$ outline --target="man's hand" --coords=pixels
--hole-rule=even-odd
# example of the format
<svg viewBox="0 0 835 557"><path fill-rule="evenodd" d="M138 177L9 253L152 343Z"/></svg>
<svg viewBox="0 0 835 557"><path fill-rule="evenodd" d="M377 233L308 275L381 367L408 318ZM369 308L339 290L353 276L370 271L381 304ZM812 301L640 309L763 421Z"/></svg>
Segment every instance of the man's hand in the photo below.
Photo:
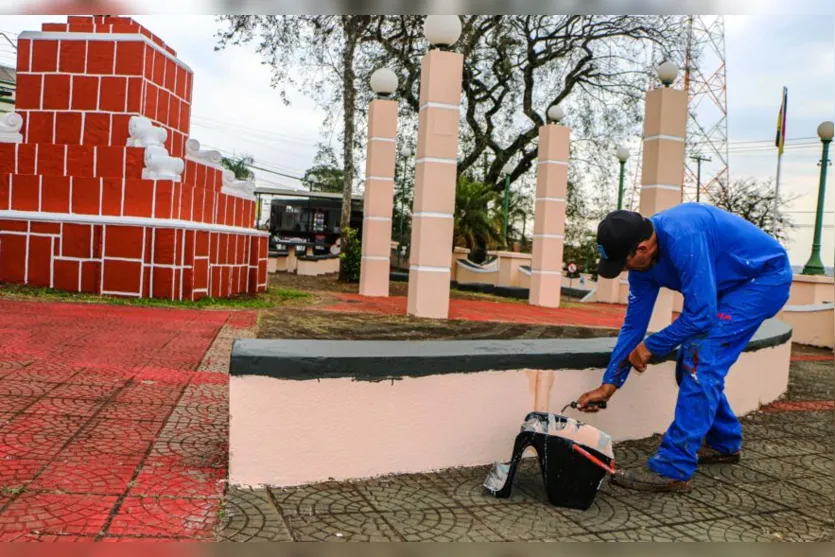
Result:
<svg viewBox="0 0 835 557"><path fill-rule="evenodd" d="M591 413L598 412L599 408L596 406L586 406L592 402L597 402L608 401L617 389L614 385L608 384L604 384L594 390L583 394L578 400L578 404L577 409L584 412Z"/></svg>
<svg viewBox="0 0 835 557"><path fill-rule="evenodd" d="M628 359L633 368L642 373L646 370L647 365L652 356L652 355L643 342L641 342L630 354Z"/></svg>

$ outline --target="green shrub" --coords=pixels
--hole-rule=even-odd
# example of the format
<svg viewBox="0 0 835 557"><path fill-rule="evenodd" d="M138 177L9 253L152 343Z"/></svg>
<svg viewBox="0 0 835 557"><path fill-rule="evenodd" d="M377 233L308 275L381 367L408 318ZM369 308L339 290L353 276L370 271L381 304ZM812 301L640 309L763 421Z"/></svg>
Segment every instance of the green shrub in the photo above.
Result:
<svg viewBox="0 0 835 557"><path fill-rule="evenodd" d="M340 277L345 281L355 283L359 282L360 278L360 274L362 251L361 242L357 237L357 232L353 229L347 229L345 236L346 239L340 253Z"/></svg>

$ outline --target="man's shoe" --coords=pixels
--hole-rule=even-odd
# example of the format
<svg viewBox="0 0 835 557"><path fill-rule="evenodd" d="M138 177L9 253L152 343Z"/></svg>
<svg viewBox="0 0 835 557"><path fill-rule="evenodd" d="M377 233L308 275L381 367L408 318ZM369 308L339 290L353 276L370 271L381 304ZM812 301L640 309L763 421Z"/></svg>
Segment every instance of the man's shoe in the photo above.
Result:
<svg viewBox="0 0 835 557"><path fill-rule="evenodd" d="M653 471L646 465L639 468L618 471L611 478L611 483L624 488L641 491L654 492L685 493L692 490L692 486L690 480L682 481L664 476Z"/></svg>
<svg viewBox="0 0 835 557"><path fill-rule="evenodd" d="M720 464L738 464L740 461L740 453L724 453L705 445L697 452L699 465Z"/></svg>

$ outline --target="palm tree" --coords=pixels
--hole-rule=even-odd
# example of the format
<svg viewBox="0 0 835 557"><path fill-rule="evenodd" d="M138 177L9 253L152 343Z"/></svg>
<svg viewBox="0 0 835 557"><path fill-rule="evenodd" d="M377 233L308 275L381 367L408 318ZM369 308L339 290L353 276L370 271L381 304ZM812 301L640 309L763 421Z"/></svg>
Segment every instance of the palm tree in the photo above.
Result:
<svg viewBox="0 0 835 557"><path fill-rule="evenodd" d="M249 168L254 162L254 157L247 155L233 156L233 158L222 157L221 162L222 166L232 171L238 180L248 180L254 177L254 172Z"/></svg>
<svg viewBox="0 0 835 557"><path fill-rule="evenodd" d="M473 252L480 246L491 248L502 241L501 234L502 219L501 214L501 199L492 186L476 181L463 174L458 180L456 191L456 204L454 216L454 245L459 246L465 246Z"/></svg>

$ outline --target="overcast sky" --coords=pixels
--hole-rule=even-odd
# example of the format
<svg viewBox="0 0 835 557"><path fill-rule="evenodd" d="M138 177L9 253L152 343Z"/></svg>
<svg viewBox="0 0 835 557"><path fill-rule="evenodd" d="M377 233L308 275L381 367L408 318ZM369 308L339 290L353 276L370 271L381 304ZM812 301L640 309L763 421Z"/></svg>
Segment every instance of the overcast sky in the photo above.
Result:
<svg viewBox="0 0 835 557"><path fill-rule="evenodd" d="M789 87L788 137L801 147L789 147L784 154L781 189L803 196L791 209L799 226L789 247L793 263L804 264L810 251L819 171L820 144L816 140L816 128L821 121L835 119L835 19L831 16L726 16L726 45L731 177L773 177L776 170L776 151L772 147L782 86ZM301 91L293 97L293 106L285 107L269 84L270 72L250 45L214 52L218 24L213 16L156 16L134 16L136 20L166 41L195 72L192 135L206 146L218 148L225 152L245 152L254 156L258 164L279 173L300 177L311 164L320 135L323 114ZM830 171L822 254L826 265L832 265L835 258L835 182ZM0 16L0 30L14 33L38 29L43 21L62 21L61 16ZM259 180L271 185L299 186L295 180L259 171ZM10 47L0 45L0 63L12 62Z"/></svg>

